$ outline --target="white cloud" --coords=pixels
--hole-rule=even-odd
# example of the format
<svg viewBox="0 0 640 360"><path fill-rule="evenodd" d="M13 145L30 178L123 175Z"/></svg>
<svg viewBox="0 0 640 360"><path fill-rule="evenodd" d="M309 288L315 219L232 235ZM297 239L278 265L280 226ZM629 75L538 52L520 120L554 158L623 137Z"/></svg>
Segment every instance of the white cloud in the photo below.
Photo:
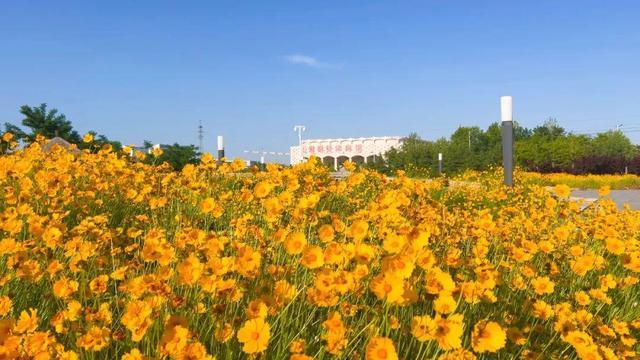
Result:
<svg viewBox="0 0 640 360"><path fill-rule="evenodd" d="M290 55L286 55L284 58L288 63L296 65L301 65L316 68L329 68L338 69L342 67L341 65L332 64L320 61L314 57L302 54L292 54Z"/></svg>

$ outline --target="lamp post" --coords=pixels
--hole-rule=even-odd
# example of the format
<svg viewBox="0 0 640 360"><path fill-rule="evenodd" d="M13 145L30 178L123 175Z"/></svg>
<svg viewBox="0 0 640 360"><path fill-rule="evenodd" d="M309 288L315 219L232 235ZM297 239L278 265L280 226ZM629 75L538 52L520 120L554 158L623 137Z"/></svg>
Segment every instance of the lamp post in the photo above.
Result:
<svg viewBox="0 0 640 360"><path fill-rule="evenodd" d="M299 143L300 149L302 145L302 132L306 131L306 127L303 125L295 125L294 127L294 131L297 132L298 132Z"/></svg>
<svg viewBox="0 0 640 360"><path fill-rule="evenodd" d="M500 99L501 105L502 139L503 160L504 180L504 184L508 186L513 186L513 111L512 96L502 96Z"/></svg>
<svg viewBox="0 0 640 360"><path fill-rule="evenodd" d="M442 153L438 153L438 175L441 175L442 173L442 165L443 155Z"/></svg>
<svg viewBox="0 0 640 360"><path fill-rule="evenodd" d="M218 159L219 161L223 161L222 160L225 156L224 145L223 141L223 137L224 136L221 135L217 136L217 141Z"/></svg>

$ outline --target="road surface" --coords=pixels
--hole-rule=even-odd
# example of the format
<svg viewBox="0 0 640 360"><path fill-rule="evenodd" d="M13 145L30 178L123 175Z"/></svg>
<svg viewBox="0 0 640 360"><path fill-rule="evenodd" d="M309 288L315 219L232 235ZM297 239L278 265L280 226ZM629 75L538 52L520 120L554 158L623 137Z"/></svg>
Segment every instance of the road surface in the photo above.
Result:
<svg viewBox="0 0 640 360"><path fill-rule="evenodd" d="M640 190L612 190L608 197L612 199L617 205L621 210L625 203L628 203L632 209L640 210ZM572 190L571 197L591 198L598 198L598 190L579 190L575 189L577 190Z"/></svg>

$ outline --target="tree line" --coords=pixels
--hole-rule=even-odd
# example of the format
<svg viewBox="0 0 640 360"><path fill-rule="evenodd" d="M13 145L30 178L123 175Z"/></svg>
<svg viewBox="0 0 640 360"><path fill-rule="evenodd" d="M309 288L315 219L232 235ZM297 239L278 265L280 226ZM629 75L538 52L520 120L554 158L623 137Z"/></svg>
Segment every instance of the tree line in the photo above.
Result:
<svg viewBox="0 0 640 360"><path fill-rule="evenodd" d="M554 120L548 120L541 125L531 129L523 127L514 122L514 162L522 169L544 173L555 172L563 172L577 174L604 174L629 173L640 174L640 151L621 130L613 130L599 133L594 136L569 132L562 127ZM443 153L443 173L456 174L468 169L483 170L500 165L502 160L501 127L499 123L493 123L485 130L478 127L460 127L448 138L443 138L433 141L421 139L415 132L406 137L401 148L388 151L383 157L377 157L375 162L369 166L384 172L393 173L400 169L415 175L429 176L438 173L438 153Z"/></svg>
<svg viewBox="0 0 640 360"><path fill-rule="evenodd" d="M554 120L548 120L541 125L530 129L514 123L514 158L516 165L523 169L542 173L559 172L578 174L606 174L627 173L640 174L640 150L623 132L615 130L599 133L593 136L568 132ZM399 149L392 149L381 156L377 156L368 166L390 174L403 170L414 176L434 176L438 170L438 152L443 154L443 173L456 174L468 169L485 170L501 164L502 156L500 123L493 123L485 131L479 127L460 127L448 138L441 138L434 141L422 139L415 133L408 135ZM19 143L32 143L40 136L50 139L58 136L81 149L94 151L108 145L118 152L123 148L122 143L90 130L92 140L88 142L74 129L72 123L56 109L47 109L47 103L36 106L23 105L19 111L22 117L19 125L5 122L5 134L12 133L12 141ZM197 146L174 144L161 146L160 155L143 159L148 162L167 162L175 169L179 170L187 164L198 162L201 154ZM154 145L146 139L140 149L148 150ZM2 141L0 149L3 153L9 150L7 141Z"/></svg>
<svg viewBox="0 0 640 360"><path fill-rule="evenodd" d="M60 137L71 144L75 144L81 150L95 151L109 145L116 151L122 150L124 145L119 141L112 140L94 131L88 131L90 141L86 141L73 127L72 123L65 116L56 109L47 109L47 103L36 106L22 105L19 111L22 116L19 126L8 122L4 124L6 134L11 134L11 141L15 145L20 143L27 144L35 142L40 136L49 139ZM179 170L187 164L198 162L200 157L199 149L193 145L182 145L175 143L171 145L163 145L158 156L149 157L145 156L141 161L150 162L168 162L174 169ZM10 150L9 141L3 141L0 152L4 153ZM149 150L154 145L146 139L140 149Z"/></svg>

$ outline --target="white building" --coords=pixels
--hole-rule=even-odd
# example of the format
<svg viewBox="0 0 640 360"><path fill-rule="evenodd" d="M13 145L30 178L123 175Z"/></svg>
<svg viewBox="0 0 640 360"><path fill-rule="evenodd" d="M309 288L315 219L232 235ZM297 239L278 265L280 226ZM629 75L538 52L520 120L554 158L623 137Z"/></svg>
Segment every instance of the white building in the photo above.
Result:
<svg viewBox="0 0 640 360"><path fill-rule="evenodd" d="M311 156L316 156L322 159L323 163L337 170L344 161L349 160L356 163L367 163L374 160L376 156L382 155L392 148L399 149L404 138L397 136L390 136L388 137L348 138L336 139L313 139L303 140L301 146L292 146L290 149L290 156L291 164L296 164L304 161Z"/></svg>

